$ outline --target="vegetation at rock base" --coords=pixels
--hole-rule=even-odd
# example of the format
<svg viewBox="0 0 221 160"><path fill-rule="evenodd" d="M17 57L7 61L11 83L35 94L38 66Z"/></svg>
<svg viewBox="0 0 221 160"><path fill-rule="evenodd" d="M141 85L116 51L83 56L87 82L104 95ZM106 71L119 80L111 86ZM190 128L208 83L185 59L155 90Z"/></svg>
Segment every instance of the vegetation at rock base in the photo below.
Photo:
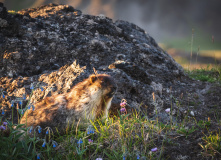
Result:
<svg viewBox="0 0 221 160"><path fill-rule="evenodd" d="M217 121L212 121L210 117L205 117L205 120L201 120L197 121L192 114L188 110L179 124L174 121L178 115L178 112L174 112L172 107L165 110L165 116L167 116L169 120L164 123L159 119L156 111L156 116L148 119L149 116L141 111L139 112L135 110L128 114L126 107L129 105L125 99L120 103L121 108L118 112L118 115L108 117L108 119L98 119L88 122L86 129L79 126L77 122L66 129L65 134L61 135L58 133L54 134L49 128L41 128L40 126L36 128L22 128L22 125L13 123L5 118L4 111L1 112L0 130L0 155L1 159L77 159L124 159L175 159L190 158L192 154L209 159L217 159L221 153L221 124L220 117L216 117ZM29 132L45 132L46 136L42 138L35 136L31 138L26 134ZM174 157L173 153L182 148L182 152ZM27 104L26 109L35 109ZM21 117L24 113L18 110L18 113ZM184 154L181 153L190 152L188 157ZM199 71L202 76L206 72ZM6 96L6 93L1 93L1 96ZM184 150L189 147L192 151L188 150ZM182 102L178 102L180 105L182 108ZM179 147L180 143L184 146ZM217 82L219 80L214 78ZM153 95L153 99L155 99L154 94ZM24 132L20 133L22 129Z"/></svg>
<svg viewBox="0 0 221 160"><path fill-rule="evenodd" d="M209 69L209 65L205 70L205 68L192 70L190 71L187 70L188 75L192 78L196 79L197 80L203 81L214 82L219 82L220 84L221 80L221 65L219 65L214 68Z"/></svg>

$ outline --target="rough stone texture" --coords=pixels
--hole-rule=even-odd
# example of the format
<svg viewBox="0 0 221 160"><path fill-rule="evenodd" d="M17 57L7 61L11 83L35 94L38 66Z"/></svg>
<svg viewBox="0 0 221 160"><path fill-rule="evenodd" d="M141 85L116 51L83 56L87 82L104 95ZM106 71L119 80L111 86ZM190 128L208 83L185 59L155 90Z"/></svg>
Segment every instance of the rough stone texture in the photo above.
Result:
<svg viewBox="0 0 221 160"><path fill-rule="evenodd" d="M120 100L125 98L129 105L128 109L135 108L149 114L149 118L153 117L156 108L159 113L172 106L176 113L180 119L186 114L189 109L189 101L193 102L191 110L195 116L202 118L204 113L209 109L201 106L206 106L209 101L207 97L211 84L190 80L184 73L182 67L173 60L173 58L160 48L152 37L139 27L134 24L120 20L114 22L109 18L102 15L98 16L85 15L71 6L50 4L36 8L28 9L20 11L16 14L9 14L1 2L0 5L0 86L1 90L7 92L6 98L0 98L2 105L2 109L6 110L10 108L12 99L15 103L20 101L23 94L27 94L27 99L23 100L23 108L28 100L27 100L31 94L30 85L33 84L36 88L32 94L30 102L34 103L51 94L57 94L69 91L69 88L93 73L93 67L100 73L106 73L112 75L118 86L118 90L113 100L113 105L112 110L116 112L119 107ZM177 106L177 101L182 102L186 107ZM166 121L168 117L159 114L162 120ZM219 106L221 103L220 97L216 97ZM152 94L155 93L155 100L154 102ZM45 91L41 91L40 87L43 87ZM6 112L6 115L11 113Z"/></svg>
<svg viewBox="0 0 221 160"><path fill-rule="evenodd" d="M0 110L5 112L3 119L12 120L11 113L11 106L13 103L14 113L19 109L24 108L30 99L30 105L52 94L56 94L68 92L71 87L93 73L93 67L99 73L105 73L111 75L115 80L118 86L118 90L114 97L111 111L116 114L120 107L119 105L122 99L126 99L128 104L126 108L128 112L133 109L138 110L144 116L149 119L158 117L160 122L167 123L171 119L164 109L171 108L174 123L182 121L186 116L193 117L197 120L204 120L210 117L215 124L215 130L221 127L216 125L217 117L221 116L220 105L221 107L221 89L220 84L214 84L197 81L191 79L186 76L181 66L174 61L171 56L161 49L150 35L134 24L121 20L114 22L110 19L102 15L98 16L85 15L71 6L51 4L37 8L29 9L21 11L17 14L9 14L1 2L0 5L0 93L6 96L0 96ZM187 143L185 139L178 140L176 148L168 147L168 151L164 152L164 156L170 156L173 160L179 156L184 157L187 155L195 159L203 159L198 153L202 150L194 150L198 145L195 140L200 135L193 135L192 141ZM18 122L17 115L18 114L14 114L14 123ZM35 90L31 90L30 86L34 86ZM25 94L26 99L22 98ZM192 128L191 124L187 127ZM18 103L22 101L22 105Z"/></svg>
<svg viewBox="0 0 221 160"><path fill-rule="evenodd" d="M17 30L12 33L11 28L1 26L1 37L5 40L1 42L1 77L7 77L15 78L20 76L27 77L40 76L45 73L59 68L67 64L70 65L75 60L82 66L86 66L86 74L93 74L93 67L100 73L105 72L112 75L118 82L119 90L117 96L119 102L121 98L127 98L128 100L138 104L145 100L153 91L152 87L150 86L151 82L162 83L169 87L172 81L177 79L183 76L183 70L166 52L159 48L154 39L137 26L128 22L122 21L116 21L115 23L109 18L102 16L98 16L82 15L80 11L76 10L72 7L63 5L58 5L51 4L37 8L25 10L18 12L23 15L13 15L7 14L3 20L8 21L14 19L14 24Z"/></svg>

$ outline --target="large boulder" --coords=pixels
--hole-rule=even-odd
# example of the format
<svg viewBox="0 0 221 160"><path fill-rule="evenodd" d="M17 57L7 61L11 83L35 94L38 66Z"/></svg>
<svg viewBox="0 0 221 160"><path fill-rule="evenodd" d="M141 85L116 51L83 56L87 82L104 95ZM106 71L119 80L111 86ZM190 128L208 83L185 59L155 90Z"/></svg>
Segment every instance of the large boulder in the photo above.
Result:
<svg viewBox="0 0 221 160"><path fill-rule="evenodd" d="M30 103L35 103L43 98L52 94L68 92L71 87L94 72L93 67L99 73L105 73L111 75L115 80L118 86L118 90L113 100L112 110L117 110L122 99L126 99L128 103L128 110L133 108L148 114L151 118L154 114L156 110L160 113L173 104L173 108L179 109L179 114L185 113L186 109L183 110L176 105L175 99L188 98L190 93L196 93L202 96L203 92L197 91L192 86L197 85L206 86L200 82L193 81L186 76L181 66L175 62L173 58L168 53L161 49L152 37L137 25L121 20L114 22L109 18L102 15L96 16L82 14L81 12L68 5L58 5L52 4L20 11L16 14L8 14L2 3L0 5L0 88L6 96L5 98L0 97L0 103L2 103L2 109L6 111L6 115L10 115L11 102L21 108L19 101L23 101L23 108L30 97ZM33 92L30 88L31 84L36 88ZM166 115L162 114L161 117L167 119ZM26 99L21 98L26 94ZM40 88L45 88L42 92Z"/></svg>

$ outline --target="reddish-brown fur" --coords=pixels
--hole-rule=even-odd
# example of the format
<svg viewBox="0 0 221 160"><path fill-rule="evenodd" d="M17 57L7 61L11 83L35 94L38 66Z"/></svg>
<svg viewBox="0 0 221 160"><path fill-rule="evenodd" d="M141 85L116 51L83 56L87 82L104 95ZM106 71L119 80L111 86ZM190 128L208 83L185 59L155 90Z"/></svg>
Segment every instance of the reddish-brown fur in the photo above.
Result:
<svg viewBox="0 0 221 160"><path fill-rule="evenodd" d="M77 122L81 119L81 121L90 119L92 120L101 115L102 112L108 115L108 113L113 95L116 90L116 85L113 80L109 75L104 74L100 74L96 75L92 75L88 78L74 86L68 93L56 95L52 95L51 97L48 97L43 100L35 105L35 110L27 110L19 123L24 124L28 127L31 126L35 127L40 126L43 128L48 127L62 129L66 129L67 125L72 123Z"/></svg>

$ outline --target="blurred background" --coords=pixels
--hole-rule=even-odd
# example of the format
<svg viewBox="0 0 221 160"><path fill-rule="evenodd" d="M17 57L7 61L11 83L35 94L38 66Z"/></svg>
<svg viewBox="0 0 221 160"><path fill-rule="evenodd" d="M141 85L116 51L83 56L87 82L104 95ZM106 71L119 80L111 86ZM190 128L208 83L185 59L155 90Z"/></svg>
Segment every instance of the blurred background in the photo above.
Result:
<svg viewBox="0 0 221 160"><path fill-rule="evenodd" d="M85 14L97 15L102 14L110 18L114 21L118 19L129 21L141 27L157 41L159 45L171 55L179 63L185 68L204 68L209 66L212 67L216 66L221 63L221 8L221 0L144 0L71 0L0 0L6 6L8 10L12 10L16 11L28 8L37 7L43 4L53 3L70 5L77 9L81 10Z"/></svg>

